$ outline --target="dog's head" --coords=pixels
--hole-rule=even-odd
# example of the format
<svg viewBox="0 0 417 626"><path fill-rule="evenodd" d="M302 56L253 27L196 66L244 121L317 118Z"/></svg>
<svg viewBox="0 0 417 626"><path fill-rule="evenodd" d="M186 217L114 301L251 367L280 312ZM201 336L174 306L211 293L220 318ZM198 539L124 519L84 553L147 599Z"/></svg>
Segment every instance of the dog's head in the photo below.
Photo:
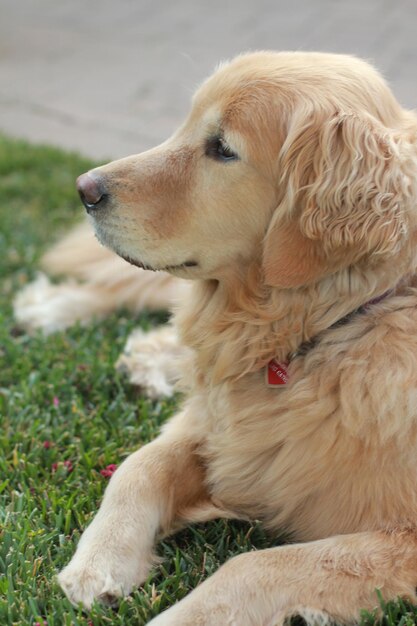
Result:
<svg viewBox="0 0 417 626"><path fill-rule="evenodd" d="M380 76L367 64L352 57L312 53L256 53L242 56L222 67L197 91L189 117L173 137L155 149L108 164L81 176L77 184L100 240L130 262L151 269L161 269L186 278L220 278L228 272L257 262L262 267L266 284L287 288L304 286L353 263L376 263L399 252L413 223L411 209L415 193L416 154L415 149L416 119L401 108Z"/></svg>

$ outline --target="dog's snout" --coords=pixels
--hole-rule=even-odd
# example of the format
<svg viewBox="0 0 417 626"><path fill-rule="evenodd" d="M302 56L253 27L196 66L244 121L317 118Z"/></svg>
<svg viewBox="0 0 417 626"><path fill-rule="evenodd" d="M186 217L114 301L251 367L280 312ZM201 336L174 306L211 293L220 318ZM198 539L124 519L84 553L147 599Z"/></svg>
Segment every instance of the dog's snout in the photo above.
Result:
<svg viewBox="0 0 417 626"><path fill-rule="evenodd" d="M77 189L81 199L88 213L100 208L104 205L104 201L106 197L105 189L103 181L98 177L89 172L80 176L79 176L76 182Z"/></svg>

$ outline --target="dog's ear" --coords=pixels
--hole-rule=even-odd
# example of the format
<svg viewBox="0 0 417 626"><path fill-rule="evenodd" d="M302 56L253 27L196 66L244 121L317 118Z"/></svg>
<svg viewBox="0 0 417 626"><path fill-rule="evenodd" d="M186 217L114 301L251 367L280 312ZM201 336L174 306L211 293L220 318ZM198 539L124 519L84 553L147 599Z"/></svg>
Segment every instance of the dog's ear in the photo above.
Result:
<svg viewBox="0 0 417 626"><path fill-rule="evenodd" d="M406 232L405 208L410 196L410 181L404 172L400 142L393 132L368 114L338 113L329 119L312 117L303 120L295 115L280 153L281 188L283 192L283 201L274 214L265 239L263 263L266 284L287 288L296 287L317 281L327 274L349 265L370 254L376 258L395 254L400 248Z"/></svg>

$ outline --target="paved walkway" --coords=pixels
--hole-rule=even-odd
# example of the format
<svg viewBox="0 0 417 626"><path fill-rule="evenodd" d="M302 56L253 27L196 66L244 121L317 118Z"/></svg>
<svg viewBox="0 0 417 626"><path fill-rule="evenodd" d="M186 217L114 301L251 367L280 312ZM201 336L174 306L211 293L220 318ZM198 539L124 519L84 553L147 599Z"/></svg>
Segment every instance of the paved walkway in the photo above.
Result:
<svg viewBox="0 0 417 626"><path fill-rule="evenodd" d="M400 101L410 108L417 106L417 0L74 0L0 0L0 132L74 149L97 158L115 157L143 150L166 138L186 114L190 96L196 86L213 68L219 60L250 49L285 49L322 50L354 53L374 61L390 81Z"/></svg>

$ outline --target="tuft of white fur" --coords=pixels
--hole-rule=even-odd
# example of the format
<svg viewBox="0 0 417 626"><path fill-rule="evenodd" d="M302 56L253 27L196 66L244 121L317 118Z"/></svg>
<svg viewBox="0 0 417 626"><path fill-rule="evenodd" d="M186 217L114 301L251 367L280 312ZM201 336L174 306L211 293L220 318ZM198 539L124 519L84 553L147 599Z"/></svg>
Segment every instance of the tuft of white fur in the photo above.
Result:
<svg viewBox="0 0 417 626"><path fill-rule="evenodd" d="M128 339L123 352L115 365L118 370L126 373L131 383L139 386L149 398L154 399L172 396L180 376L180 368L179 361L188 350L179 344L177 333L171 325L167 325L148 332L138 329L133 332Z"/></svg>
<svg viewBox="0 0 417 626"><path fill-rule="evenodd" d="M102 317L109 311L101 290L86 284L79 284L74 281L70 281L60 284L52 284L45 274L40 273L36 279L21 290L17 295L13 303L15 319L27 330L32 331L39 329L46 335L62 330L72 325L77 321L84 322L95 316Z"/></svg>

